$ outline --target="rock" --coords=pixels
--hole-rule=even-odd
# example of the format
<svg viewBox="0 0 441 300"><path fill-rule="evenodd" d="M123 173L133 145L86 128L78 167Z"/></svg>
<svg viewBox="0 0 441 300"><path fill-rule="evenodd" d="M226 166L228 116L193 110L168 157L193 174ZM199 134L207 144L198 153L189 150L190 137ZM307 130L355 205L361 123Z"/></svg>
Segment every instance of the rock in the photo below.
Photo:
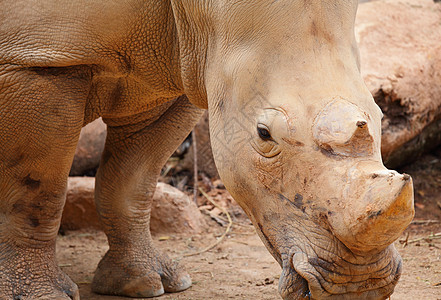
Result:
<svg viewBox="0 0 441 300"><path fill-rule="evenodd" d="M152 233L200 233L206 225L205 221L202 216L195 203L186 194L175 188L165 183L158 183L153 200L152 211L150 223Z"/></svg>
<svg viewBox="0 0 441 300"><path fill-rule="evenodd" d="M69 177L68 182L66 201L60 226L62 230L74 230L91 228L96 229L101 229L99 218L96 211L94 199L94 194L95 178L91 177Z"/></svg>
<svg viewBox="0 0 441 300"><path fill-rule="evenodd" d="M69 176L77 176L90 175L94 176L98 167L102 152L104 148L106 136L106 126L100 117L86 126L82 129L72 165Z"/></svg>
<svg viewBox="0 0 441 300"><path fill-rule="evenodd" d="M163 183L158 183L153 200L151 222L151 231L153 234L190 233L200 233L206 226L205 221L196 205L190 199L187 195L175 188ZM68 181L68 188L65 207L63 213L61 224L61 230L96 229L101 229L98 216L95 208L94 195L94 191L95 179L90 177L70 177Z"/></svg>
<svg viewBox="0 0 441 300"><path fill-rule="evenodd" d="M439 121L441 110L441 4L436 4L431 0L419 0L397 1L383 0L360 4L356 21L356 37L359 42L361 61L361 71L368 88L383 111L384 117L382 124L382 155L388 167L396 167L408 163L422 151L440 143L441 135L436 132L441 125Z"/></svg>

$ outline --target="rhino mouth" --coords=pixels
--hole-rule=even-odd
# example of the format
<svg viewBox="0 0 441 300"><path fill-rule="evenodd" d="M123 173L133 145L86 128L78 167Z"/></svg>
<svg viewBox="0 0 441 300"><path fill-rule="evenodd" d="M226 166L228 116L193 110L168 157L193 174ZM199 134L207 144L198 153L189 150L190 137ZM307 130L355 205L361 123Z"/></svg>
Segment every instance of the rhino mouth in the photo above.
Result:
<svg viewBox="0 0 441 300"><path fill-rule="evenodd" d="M286 300L290 300L311 299L311 292L309 286L308 281L304 278L291 267L285 268L284 266L279 282L279 292L282 298Z"/></svg>
<svg viewBox="0 0 441 300"><path fill-rule="evenodd" d="M308 299L387 299L393 292L394 288L400 277L402 266L401 258L392 245L379 256L375 257L380 259L368 262L363 261L359 264L353 261L350 262L346 260L337 261L335 260L331 263L317 257L298 251L289 256L289 261L283 262L283 269L279 284L279 291L283 299L287 300Z"/></svg>

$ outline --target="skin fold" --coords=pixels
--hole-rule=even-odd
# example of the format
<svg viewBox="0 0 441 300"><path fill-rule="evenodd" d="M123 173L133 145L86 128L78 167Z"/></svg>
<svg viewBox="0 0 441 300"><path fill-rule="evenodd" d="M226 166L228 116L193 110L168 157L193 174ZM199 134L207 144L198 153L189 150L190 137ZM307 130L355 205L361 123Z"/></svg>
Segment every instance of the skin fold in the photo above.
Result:
<svg viewBox="0 0 441 300"><path fill-rule="evenodd" d="M106 145L96 179L95 202L109 243L109 250L98 265L92 287L96 293L134 297L149 297L184 290L191 285L191 278L182 268L154 247L149 230L151 201L159 173L168 158L189 133L205 109L209 110L211 139L215 161L224 184L251 219L265 245L282 267L279 289L282 299L385 299L392 293L401 273L402 261L392 244L413 218L413 194L411 177L385 169L380 156L381 112L360 77L358 52L353 30L357 1L260 0L256 1L198 0L124 1L4 0L0 5L0 299L79 299L78 287L58 268L55 258L55 241L64 204L67 178L81 127L101 116L108 127Z"/></svg>

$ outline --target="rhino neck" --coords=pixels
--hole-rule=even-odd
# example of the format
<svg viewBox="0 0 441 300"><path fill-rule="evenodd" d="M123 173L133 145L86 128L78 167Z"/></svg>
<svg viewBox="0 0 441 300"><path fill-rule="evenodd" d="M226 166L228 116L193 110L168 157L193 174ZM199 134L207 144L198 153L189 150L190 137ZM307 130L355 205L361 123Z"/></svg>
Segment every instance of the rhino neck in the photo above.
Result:
<svg viewBox="0 0 441 300"><path fill-rule="evenodd" d="M209 12L209 5L205 1L183 0L172 0L171 2L176 25L179 44L181 72L181 75L185 93L190 101L196 106L204 109L208 108L206 88L205 87L205 71L210 42L210 38L212 31L207 16Z"/></svg>

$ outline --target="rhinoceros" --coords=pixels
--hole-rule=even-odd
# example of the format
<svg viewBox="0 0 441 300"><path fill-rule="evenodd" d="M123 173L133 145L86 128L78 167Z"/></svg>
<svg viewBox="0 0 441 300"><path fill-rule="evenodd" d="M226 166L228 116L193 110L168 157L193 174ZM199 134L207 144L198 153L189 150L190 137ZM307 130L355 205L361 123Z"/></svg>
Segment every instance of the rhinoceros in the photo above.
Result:
<svg viewBox="0 0 441 300"><path fill-rule="evenodd" d="M107 139L96 181L96 206L109 243L109 250L97 267L92 286L95 293L133 297L151 297L187 289L191 284L191 278L182 268L153 246L149 228L151 200L161 167L194 126L204 109L208 109L213 152L219 173L226 187L251 219L261 239L282 269L278 290L283 299L384 299L392 293L401 273L403 263L393 244L414 216L412 178L384 168L380 154L381 112L360 77L359 55L354 34L354 22L358 1L280 0L231 1L227 0L129 0L125 1L2 0L0 6L0 299L79 299L78 287L58 267L55 257L55 244L64 202L67 178L81 127L101 116L108 127Z"/></svg>

